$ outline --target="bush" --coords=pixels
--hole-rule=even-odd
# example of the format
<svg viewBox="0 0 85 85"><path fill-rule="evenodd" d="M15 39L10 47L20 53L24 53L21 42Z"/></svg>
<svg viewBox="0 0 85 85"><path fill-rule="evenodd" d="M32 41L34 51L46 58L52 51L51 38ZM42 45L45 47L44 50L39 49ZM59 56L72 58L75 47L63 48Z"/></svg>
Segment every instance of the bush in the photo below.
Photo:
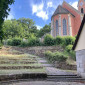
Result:
<svg viewBox="0 0 85 85"><path fill-rule="evenodd" d="M63 53L58 53L60 52L52 53L51 51L47 51L46 50L45 55L48 59L49 61L54 62L56 61L63 62L67 60L66 54L65 56Z"/></svg>
<svg viewBox="0 0 85 85"><path fill-rule="evenodd" d="M70 45L66 46L66 51L69 52L72 50L73 45Z"/></svg>
<svg viewBox="0 0 85 85"><path fill-rule="evenodd" d="M55 43L58 45L62 44L64 40L63 39L62 37L58 36L55 38Z"/></svg>
<svg viewBox="0 0 85 85"><path fill-rule="evenodd" d="M41 44L40 40L36 37L33 35L31 35L28 39L28 46L40 46Z"/></svg>
<svg viewBox="0 0 85 85"><path fill-rule="evenodd" d="M11 45L12 47L12 39L8 39L7 41L7 45Z"/></svg>
<svg viewBox="0 0 85 85"><path fill-rule="evenodd" d="M19 38L13 38L12 41L12 46L19 46L21 44L22 40Z"/></svg>
<svg viewBox="0 0 85 85"><path fill-rule="evenodd" d="M19 46L21 44L22 40L19 38L12 38L14 39L9 39L7 42L8 45L15 46Z"/></svg>
<svg viewBox="0 0 85 85"><path fill-rule="evenodd" d="M26 42L22 41L20 45L22 47L27 47L28 46L28 42Z"/></svg>
<svg viewBox="0 0 85 85"><path fill-rule="evenodd" d="M51 46L55 44L54 39L50 34L47 34L44 38L44 45L47 46Z"/></svg>
<svg viewBox="0 0 85 85"><path fill-rule="evenodd" d="M28 42L28 46L40 46L41 44L39 39L29 39Z"/></svg>
<svg viewBox="0 0 85 85"><path fill-rule="evenodd" d="M66 46L71 44L72 45L73 45L75 41L75 37L67 36L62 38L64 39L63 45L65 45Z"/></svg>

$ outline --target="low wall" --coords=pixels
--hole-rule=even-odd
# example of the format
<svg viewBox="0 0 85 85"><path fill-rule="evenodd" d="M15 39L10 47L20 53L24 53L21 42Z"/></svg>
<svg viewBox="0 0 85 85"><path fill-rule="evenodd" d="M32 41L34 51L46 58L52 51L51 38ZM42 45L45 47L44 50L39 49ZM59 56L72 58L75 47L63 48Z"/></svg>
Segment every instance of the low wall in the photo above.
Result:
<svg viewBox="0 0 85 85"><path fill-rule="evenodd" d="M29 47L21 48L23 47L19 48L21 47L17 48L19 47L13 47L13 49L20 51L24 53L27 53L39 56L41 57L44 56L44 53L49 50L50 51L54 52L58 51L63 52L64 51L63 48L62 48L59 46L39 46L35 47Z"/></svg>

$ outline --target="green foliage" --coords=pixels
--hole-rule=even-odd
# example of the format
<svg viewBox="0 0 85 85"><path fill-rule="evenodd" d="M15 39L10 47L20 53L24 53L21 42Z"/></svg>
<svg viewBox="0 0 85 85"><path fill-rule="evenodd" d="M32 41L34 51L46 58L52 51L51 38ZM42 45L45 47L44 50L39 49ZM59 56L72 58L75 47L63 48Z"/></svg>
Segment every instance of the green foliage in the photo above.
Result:
<svg viewBox="0 0 85 85"><path fill-rule="evenodd" d="M47 25L47 24L41 29L40 30L38 34L38 37L41 37L45 35L43 34L49 33L51 30L51 24Z"/></svg>
<svg viewBox="0 0 85 85"><path fill-rule="evenodd" d="M63 37L57 36L55 39L55 43L58 45L62 44L64 40Z"/></svg>
<svg viewBox="0 0 85 85"><path fill-rule="evenodd" d="M70 56L73 60L77 60L76 59L75 51L72 50L73 45L68 45L67 47L66 45L65 51L67 52L64 52L68 54L68 56Z"/></svg>
<svg viewBox="0 0 85 85"><path fill-rule="evenodd" d="M22 47L27 47L28 46L28 42L22 41L20 45Z"/></svg>
<svg viewBox="0 0 85 85"><path fill-rule="evenodd" d="M72 45L73 45L75 41L75 37L67 36L62 38L64 39L63 45L66 46L71 44Z"/></svg>
<svg viewBox="0 0 85 85"><path fill-rule="evenodd" d="M7 41L7 45L13 46L12 45L12 39L8 39Z"/></svg>
<svg viewBox="0 0 85 85"><path fill-rule="evenodd" d="M49 46L51 46L55 44L54 39L50 34L47 34L44 38L44 45Z"/></svg>
<svg viewBox="0 0 85 85"><path fill-rule="evenodd" d="M51 51L47 51L46 50L45 55L49 60L49 61L53 62L57 61L61 62L65 62L67 60L67 56L62 53L59 52L53 53Z"/></svg>
<svg viewBox="0 0 85 85"><path fill-rule="evenodd" d="M1 43L4 37L4 33L2 27L2 23L3 25L4 20L8 15L9 10L10 12L9 4L10 6L13 2L14 4L14 0L0 0L0 37Z"/></svg>
<svg viewBox="0 0 85 85"><path fill-rule="evenodd" d="M40 46L41 45L40 40L33 35L29 38L28 39L28 45L31 46Z"/></svg>
<svg viewBox="0 0 85 85"><path fill-rule="evenodd" d="M70 45L66 46L66 51L69 52L72 50L73 45Z"/></svg>
<svg viewBox="0 0 85 85"><path fill-rule="evenodd" d="M12 38L14 39L9 39L7 43L8 45L15 46L19 46L21 44L22 40L19 38Z"/></svg>
<svg viewBox="0 0 85 85"><path fill-rule="evenodd" d="M9 39L7 38L13 38L18 36L19 37L23 37L23 29L24 29L20 23L19 23L15 20L6 20L3 25L4 32L5 38Z"/></svg>

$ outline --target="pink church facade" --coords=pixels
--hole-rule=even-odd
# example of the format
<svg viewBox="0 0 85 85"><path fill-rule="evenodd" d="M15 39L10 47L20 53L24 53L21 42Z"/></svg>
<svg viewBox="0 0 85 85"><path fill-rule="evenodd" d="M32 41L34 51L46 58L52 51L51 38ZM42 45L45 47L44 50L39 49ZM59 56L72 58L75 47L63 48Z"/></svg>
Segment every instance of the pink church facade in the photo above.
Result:
<svg viewBox="0 0 85 85"><path fill-rule="evenodd" d="M81 22L83 18L85 11L85 6L84 4L84 6L80 4L83 3L85 4L85 1L85 0L79 0L78 5L78 10L77 10L70 5L66 2L65 1L61 4L63 5L59 5L52 16L51 21L51 34L53 37L60 36L73 36L77 35L78 31L80 27ZM83 12L82 10L83 7Z"/></svg>

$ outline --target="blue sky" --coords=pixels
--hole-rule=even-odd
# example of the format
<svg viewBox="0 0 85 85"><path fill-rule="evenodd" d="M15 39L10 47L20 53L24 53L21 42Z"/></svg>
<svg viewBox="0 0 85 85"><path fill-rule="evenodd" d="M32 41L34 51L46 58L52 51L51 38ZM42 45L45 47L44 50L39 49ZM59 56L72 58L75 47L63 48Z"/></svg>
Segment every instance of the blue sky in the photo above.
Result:
<svg viewBox="0 0 85 85"><path fill-rule="evenodd" d="M45 24L49 24L51 21L51 17L53 13L56 9L59 4L62 4L63 0L15 0L15 3L14 4L10 6L11 10L7 19L18 19L23 17L28 18L30 18L34 20L36 25L38 28L38 29L42 28ZM64 0L67 2L77 9L78 0Z"/></svg>

